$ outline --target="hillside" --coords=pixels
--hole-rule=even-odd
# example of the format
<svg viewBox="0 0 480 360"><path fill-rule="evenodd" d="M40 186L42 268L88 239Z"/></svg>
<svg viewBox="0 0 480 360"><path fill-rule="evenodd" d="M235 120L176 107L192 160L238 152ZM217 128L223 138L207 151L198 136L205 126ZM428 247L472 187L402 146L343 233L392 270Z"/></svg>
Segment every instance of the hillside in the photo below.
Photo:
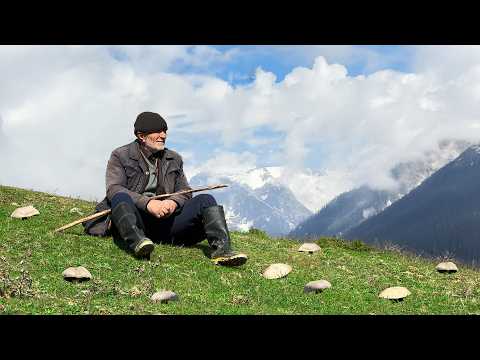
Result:
<svg viewBox="0 0 480 360"><path fill-rule="evenodd" d="M86 214L92 211L93 203L10 187L0 187L0 312L4 314L479 314L480 272L460 265L460 272L453 274L440 274L435 271L436 262L397 252L370 248L359 242L350 242L329 238L315 240L322 247L322 251L309 255L297 252L299 243L288 239L272 239L257 231L232 234L234 247L249 254L249 263L239 268L225 268L213 266L202 250L206 242L197 247L185 248L158 245L150 261L135 259L116 246L110 238L94 238L83 235L80 225L70 229L61 235L54 235L51 230L77 219L80 215L70 213L70 209L77 207ZM83 265L94 275L92 280L78 284L69 283L62 278L62 272L66 267ZM286 278L268 281L259 275L267 265L284 261L294 268ZM377 298L380 291L390 286L405 286L413 293L402 302L396 303ZM167 304L152 303L149 296L161 289L173 290L179 295L180 301ZM33 205L40 211L40 215L24 220L14 219L9 216L18 205ZM320 294L303 294L303 287L307 282L326 278L333 286Z"/></svg>

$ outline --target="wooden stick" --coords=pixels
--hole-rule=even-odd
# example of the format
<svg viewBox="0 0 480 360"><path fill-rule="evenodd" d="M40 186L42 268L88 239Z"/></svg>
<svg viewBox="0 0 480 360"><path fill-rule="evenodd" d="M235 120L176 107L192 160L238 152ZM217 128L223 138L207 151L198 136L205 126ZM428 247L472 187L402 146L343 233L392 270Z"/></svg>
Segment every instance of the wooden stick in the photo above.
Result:
<svg viewBox="0 0 480 360"><path fill-rule="evenodd" d="M186 190L169 194L163 194L154 196L150 199L159 199L169 197L174 195L178 195L196 192L221 188L228 187L228 185L222 184L214 185L201 188ZM64 230L86 221L92 220L103 216L110 213L112 209L108 209L103 211L93 214L89 216L75 221L57 229L53 232L60 232Z"/></svg>

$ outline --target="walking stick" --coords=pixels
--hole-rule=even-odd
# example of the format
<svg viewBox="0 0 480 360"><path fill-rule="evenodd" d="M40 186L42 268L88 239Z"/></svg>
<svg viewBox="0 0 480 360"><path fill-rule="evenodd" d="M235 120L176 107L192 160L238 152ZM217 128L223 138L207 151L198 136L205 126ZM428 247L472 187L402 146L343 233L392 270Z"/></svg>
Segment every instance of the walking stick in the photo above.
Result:
<svg viewBox="0 0 480 360"><path fill-rule="evenodd" d="M173 193L169 194L163 194L154 196L150 199L159 199L172 196L173 195L178 195L191 193L196 192L221 188L229 186L224 184L220 184L218 185L214 185L201 188L186 190ZM110 213L112 209L108 209L91 215L89 216L75 221L57 229L53 232L57 233L81 223L98 218Z"/></svg>

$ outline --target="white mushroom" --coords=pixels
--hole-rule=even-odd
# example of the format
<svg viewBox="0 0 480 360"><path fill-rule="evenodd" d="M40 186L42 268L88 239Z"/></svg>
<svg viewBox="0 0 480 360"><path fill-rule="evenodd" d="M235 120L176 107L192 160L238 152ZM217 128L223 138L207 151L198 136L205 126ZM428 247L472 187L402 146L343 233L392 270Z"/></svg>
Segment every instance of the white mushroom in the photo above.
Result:
<svg viewBox="0 0 480 360"><path fill-rule="evenodd" d="M39 212L39 211L32 206L31 205L25 207L17 208L11 215L12 218L19 218L23 219L37 215L41 214Z"/></svg>
<svg viewBox="0 0 480 360"><path fill-rule="evenodd" d="M92 278L92 276L88 270L84 267L82 266L78 266L80 267L70 267L65 270L64 270L62 274L65 280L73 282L79 282L86 281Z"/></svg>
<svg viewBox="0 0 480 360"><path fill-rule="evenodd" d="M85 214L78 208L75 207L69 210L71 211L68 212L72 213L75 213L81 216Z"/></svg>
<svg viewBox="0 0 480 360"><path fill-rule="evenodd" d="M457 266L452 262L443 262L441 263L440 263L436 266L436 270L443 273L444 272L450 273L457 272L458 270Z"/></svg>
<svg viewBox="0 0 480 360"><path fill-rule="evenodd" d="M269 266L263 271L262 276L268 279L276 279L284 277L290 273L292 269L290 265L280 263L276 263Z"/></svg>
<svg viewBox="0 0 480 360"><path fill-rule="evenodd" d="M151 300L155 302L166 303L168 303L168 301L175 301L179 300L179 299L176 293L172 291L163 290L155 293L151 296Z"/></svg>
<svg viewBox="0 0 480 360"><path fill-rule="evenodd" d="M409 290L407 288L403 287L389 287L381 292L379 295L380 298L383 298L391 300L395 300L399 301L408 296L411 294Z"/></svg>
<svg viewBox="0 0 480 360"><path fill-rule="evenodd" d="M321 292L325 289L332 287L329 281L321 279L323 280L313 281L312 281L306 284L304 288L304 293L314 292L317 293Z"/></svg>
<svg viewBox="0 0 480 360"><path fill-rule="evenodd" d="M316 244L314 243L305 243L301 245L298 250L300 252L307 252L311 254L314 252L319 251L322 249Z"/></svg>

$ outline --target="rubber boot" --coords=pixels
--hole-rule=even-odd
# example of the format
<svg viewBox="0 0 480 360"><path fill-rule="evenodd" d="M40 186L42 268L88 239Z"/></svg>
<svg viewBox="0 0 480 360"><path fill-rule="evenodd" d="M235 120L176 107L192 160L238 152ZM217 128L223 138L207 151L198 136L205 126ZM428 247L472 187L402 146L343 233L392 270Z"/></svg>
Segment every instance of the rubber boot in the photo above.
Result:
<svg viewBox="0 0 480 360"><path fill-rule="evenodd" d="M112 210L112 220L121 237L125 240L127 244L137 257L149 257L151 252L154 250L154 244L150 239L146 237L142 229L137 226L137 217L134 211L126 203L122 202Z"/></svg>
<svg viewBox="0 0 480 360"><path fill-rule="evenodd" d="M211 206L204 209L202 213L202 221L208 242L213 251L211 254L211 259L215 264L227 266L238 266L244 264L247 259L247 255L234 252L231 248L231 241L225 218L223 206L218 205L216 206Z"/></svg>

